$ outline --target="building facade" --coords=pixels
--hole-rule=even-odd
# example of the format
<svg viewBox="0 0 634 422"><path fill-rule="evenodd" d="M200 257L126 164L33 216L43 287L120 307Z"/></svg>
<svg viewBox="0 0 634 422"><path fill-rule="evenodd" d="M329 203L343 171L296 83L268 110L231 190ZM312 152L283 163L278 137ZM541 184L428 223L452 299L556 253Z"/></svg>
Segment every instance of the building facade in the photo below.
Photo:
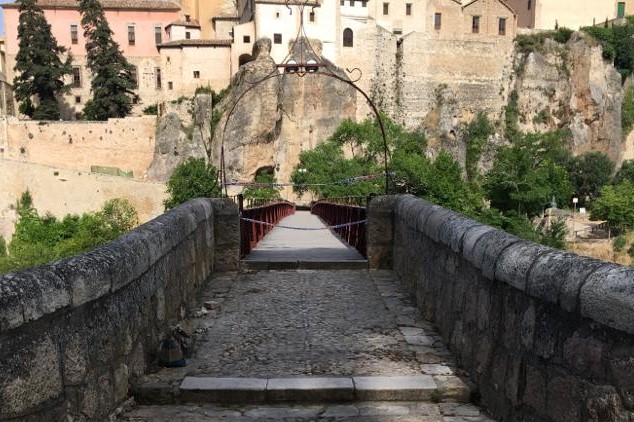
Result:
<svg viewBox="0 0 634 422"><path fill-rule="evenodd" d="M166 29L173 22L181 19L181 6L177 3L170 1L138 0L102 0L105 16L114 34L113 38L119 45L124 55L136 69L136 91L140 99L136 108L141 109L162 100L161 69L161 61L158 45L168 40ZM91 74L87 66L85 44L77 0L39 0L38 5L42 8L53 33L59 44L67 48L73 57L72 74L67 80L71 87L70 93L64 96L62 107L62 115L64 119L73 119L79 117L86 101L91 98L90 86ZM19 4L5 4L4 10L6 41L6 59L7 79L10 83L15 75L13 70L18 49L18 41L17 32L19 20Z"/></svg>
<svg viewBox="0 0 634 422"><path fill-rule="evenodd" d="M595 25L634 13L634 0L505 0L518 16L518 27L551 30L561 26L576 30L582 27Z"/></svg>

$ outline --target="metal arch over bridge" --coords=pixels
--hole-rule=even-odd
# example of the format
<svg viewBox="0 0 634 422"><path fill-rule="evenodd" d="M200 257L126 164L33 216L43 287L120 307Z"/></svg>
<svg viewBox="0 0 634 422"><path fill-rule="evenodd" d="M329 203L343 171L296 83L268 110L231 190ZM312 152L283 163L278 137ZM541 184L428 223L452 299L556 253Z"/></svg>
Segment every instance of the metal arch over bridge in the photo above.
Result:
<svg viewBox="0 0 634 422"><path fill-rule="evenodd" d="M225 137L228 124L236 109L245 95L261 84L268 80L282 77L286 75L295 75L299 77L303 77L308 74L330 77L352 87L363 96L372 110L380 127L383 144L384 178L385 176L384 194L389 194L390 177L389 166L389 153L385 128L379 110L368 95L356 83L363 77L360 68L346 69L348 76L357 75L353 79L342 76L326 62L320 60L320 56L314 49L305 31L304 22L304 9L310 6L313 10L316 6L308 0L285 0L285 5L292 14L291 6L297 6L299 10L299 27L295 38L289 48L289 52L281 63L277 64L275 69L267 75L254 81L246 81L250 86L239 95L230 107L224 122L221 141L220 174L222 187L226 197L228 193L227 188L229 184L227 180L225 160ZM298 57L292 56L296 46L299 46ZM283 72L278 71L283 68Z"/></svg>

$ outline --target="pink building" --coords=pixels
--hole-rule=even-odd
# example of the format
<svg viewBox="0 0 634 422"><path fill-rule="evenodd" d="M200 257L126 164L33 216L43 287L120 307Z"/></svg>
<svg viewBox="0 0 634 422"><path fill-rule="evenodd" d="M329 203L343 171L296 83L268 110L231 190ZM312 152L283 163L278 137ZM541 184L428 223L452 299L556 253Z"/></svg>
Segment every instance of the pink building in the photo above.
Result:
<svg viewBox="0 0 634 422"><path fill-rule="evenodd" d="M170 23L181 20L181 5L175 1L163 0L101 0L107 20L124 55L137 69L137 92L140 98L138 110L161 101L163 87L161 71L161 59L157 45L168 41L166 29ZM68 47L73 56L73 63L72 90L65 98L66 105L62 109L62 113L65 118L73 119L83 109L83 105L90 97L90 72L86 65L85 41L81 24L81 17L78 11L78 0L39 0L38 4L44 11L46 17L59 44ZM19 19L19 4L3 4L5 21L7 80L12 82L14 75L15 58L18 51L17 31Z"/></svg>

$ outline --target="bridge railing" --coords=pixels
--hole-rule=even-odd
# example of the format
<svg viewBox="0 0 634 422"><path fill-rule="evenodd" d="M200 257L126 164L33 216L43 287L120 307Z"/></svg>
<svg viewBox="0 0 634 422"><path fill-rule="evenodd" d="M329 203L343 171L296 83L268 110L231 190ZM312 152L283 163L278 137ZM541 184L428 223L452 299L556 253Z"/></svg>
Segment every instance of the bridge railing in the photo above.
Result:
<svg viewBox="0 0 634 422"><path fill-rule="evenodd" d="M255 246L281 219L295 213L295 204L285 200L280 200L245 199L242 195L238 195L236 198L240 213L240 236L241 240L240 245L240 258L245 257Z"/></svg>
<svg viewBox="0 0 634 422"><path fill-rule="evenodd" d="M341 237L345 241L357 250L362 256L367 258L366 215L366 209L367 197L346 197L344 198L333 198L323 199L316 201L311 204L311 213L317 215Z"/></svg>

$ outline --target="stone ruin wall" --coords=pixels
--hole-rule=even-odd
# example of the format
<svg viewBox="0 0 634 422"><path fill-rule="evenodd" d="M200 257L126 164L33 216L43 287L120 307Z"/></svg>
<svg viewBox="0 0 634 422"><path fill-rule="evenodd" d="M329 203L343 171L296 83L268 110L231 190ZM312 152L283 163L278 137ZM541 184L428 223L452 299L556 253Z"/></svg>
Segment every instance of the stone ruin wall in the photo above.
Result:
<svg viewBox="0 0 634 422"><path fill-rule="evenodd" d="M604 422L631 420L634 410L634 296L631 286L634 280L634 269L584 257L529 242L408 195L379 197L371 202L369 210L368 254L371 268L391 268L416 298L424 316L434 321L458 361L478 386L482 402L498 419L508 421L581 421Z"/></svg>
<svg viewBox="0 0 634 422"><path fill-rule="evenodd" d="M155 147L156 116L145 116L143 117L130 117L99 122L90 122L84 121L72 122L32 121L9 118L5 121L4 142L0 143L2 149L0 157L9 160L81 171L91 171L91 166L115 167L124 172L132 171L135 179L143 180L153 159Z"/></svg>
<svg viewBox="0 0 634 422"><path fill-rule="evenodd" d="M0 416L0 420L16 418L34 421L73 420L107 420L109 414L128 396L131 380L142 375L156 356L159 344L184 317L189 306L194 304L197 292L215 271L237 271L239 252L239 223L237 207L228 199L197 199L186 203L107 244L86 253L20 272L0 276Z"/></svg>

